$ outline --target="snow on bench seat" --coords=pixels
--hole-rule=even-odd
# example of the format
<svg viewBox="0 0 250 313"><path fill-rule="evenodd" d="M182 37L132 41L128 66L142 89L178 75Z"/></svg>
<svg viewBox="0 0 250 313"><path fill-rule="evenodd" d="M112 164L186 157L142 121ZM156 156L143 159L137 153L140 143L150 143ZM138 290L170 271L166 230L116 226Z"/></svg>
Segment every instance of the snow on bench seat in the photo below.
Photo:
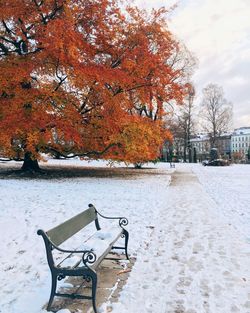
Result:
<svg viewBox="0 0 250 313"><path fill-rule="evenodd" d="M84 244L79 246L77 250L91 250L96 256L96 260L93 264L89 266L92 268L96 268L105 257L111 249L113 245L118 239L122 235L122 231L121 227L116 226L115 228L113 224L108 230L104 231L105 230L96 231L90 238L86 240ZM61 262L60 263L60 267L63 268L77 267L84 266L82 259L82 255L76 255L72 254Z"/></svg>

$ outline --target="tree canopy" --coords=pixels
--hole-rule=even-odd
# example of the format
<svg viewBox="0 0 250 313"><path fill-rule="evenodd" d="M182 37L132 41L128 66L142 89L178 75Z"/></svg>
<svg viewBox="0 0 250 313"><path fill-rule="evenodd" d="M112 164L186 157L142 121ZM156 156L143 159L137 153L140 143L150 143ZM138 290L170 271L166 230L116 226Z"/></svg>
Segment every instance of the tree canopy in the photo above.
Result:
<svg viewBox="0 0 250 313"><path fill-rule="evenodd" d="M78 156L119 160L136 163L155 159L159 151L159 147L165 138L171 134L164 126L163 117L166 112L164 104L173 101L181 103L187 92L188 72L185 65L186 59L181 55L179 43L167 28L165 20L165 10L153 10L150 14L131 7L121 10L116 0L5 0L0 3L0 156L12 159L41 159L41 153L50 153L66 157Z"/></svg>

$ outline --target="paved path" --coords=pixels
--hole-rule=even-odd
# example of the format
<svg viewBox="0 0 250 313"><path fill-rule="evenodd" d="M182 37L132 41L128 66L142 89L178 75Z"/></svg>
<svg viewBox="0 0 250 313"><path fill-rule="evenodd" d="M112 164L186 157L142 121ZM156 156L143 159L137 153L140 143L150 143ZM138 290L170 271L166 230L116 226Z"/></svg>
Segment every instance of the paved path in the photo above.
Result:
<svg viewBox="0 0 250 313"><path fill-rule="evenodd" d="M223 220L217 218L209 208L216 205L202 188L195 175L188 171L182 172L177 171L173 177L172 183L169 189L171 209L166 217L169 227L165 234L174 233L175 241L169 244L173 254L172 258L176 263L171 262L170 268L178 267L178 274L171 283L173 289L179 293L178 299L174 299L170 302L174 309L175 303L179 303L180 312L190 308L190 313L193 311L199 313L204 312L208 313L250 312L250 254L245 252L250 249L247 245L229 225L225 224ZM172 312L171 308L166 312Z"/></svg>
<svg viewBox="0 0 250 313"><path fill-rule="evenodd" d="M218 216L214 215L215 210L210 209L217 206L206 192L190 169L184 169L175 171L172 177L172 184L167 188L166 205L162 209L159 215L158 225L153 232L148 251L138 258L127 284L120 297L121 304L114 308L114 312L149 313L250 313L250 247L234 229Z"/></svg>

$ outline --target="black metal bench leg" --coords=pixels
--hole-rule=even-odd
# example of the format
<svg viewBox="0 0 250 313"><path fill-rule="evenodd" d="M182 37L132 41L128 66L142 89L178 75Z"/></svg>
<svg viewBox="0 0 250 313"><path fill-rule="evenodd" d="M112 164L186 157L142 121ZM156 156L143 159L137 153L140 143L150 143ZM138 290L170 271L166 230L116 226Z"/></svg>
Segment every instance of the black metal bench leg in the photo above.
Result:
<svg viewBox="0 0 250 313"><path fill-rule="evenodd" d="M51 292L47 308L47 311L50 311L51 310L51 306L56 292L57 282L57 276L52 274L52 279Z"/></svg>
<svg viewBox="0 0 250 313"><path fill-rule="evenodd" d="M96 297L97 281L97 274L93 272L92 274L91 272L92 286L92 304L94 312L97 313L96 302Z"/></svg>
<svg viewBox="0 0 250 313"><path fill-rule="evenodd" d="M127 250L128 246L129 234L127 230L123 229L123 233L125 237L125 252L127 260L129 260L128 251L127 252L128 248Z"/></svg>

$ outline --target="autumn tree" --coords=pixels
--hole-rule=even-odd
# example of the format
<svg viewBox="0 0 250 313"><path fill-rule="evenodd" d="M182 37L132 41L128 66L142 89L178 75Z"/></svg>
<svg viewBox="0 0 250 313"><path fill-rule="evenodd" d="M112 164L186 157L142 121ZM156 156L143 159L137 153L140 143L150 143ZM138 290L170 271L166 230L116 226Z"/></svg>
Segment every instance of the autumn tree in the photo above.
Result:
<svg viewBox="0 0 250 313"><path fill-rule="evenodd" d="M122 12L115 0L8 0L0 2L0 134L0 152L3 157L16 160L24 160L23 169L39 170L37 159L41 159L41 153L48 153L70 158L75 156L121 160L135 163L151 160L157 157L160 144L170 133L164 129L162 119L165 113L164 103L171 101L181 102L187 92L186 78L188 74L180 62L173 62L174 56L179 49L179 45L167 28L165 17L166 12L162 9L158 11L153 10L151 14L129 7Z"/></svg>
<svg viewBox="0 0 250 313"><path fill-rule="evenodd" d="M203 90L203 97L201 105L201 111L200 115L203 120L203 128L208 132L210 136L211 146L213 148L218 148L218 137L223 133L229 130L232 117L232 106L224 97L223 88L215 84L208 84Z"/></svg>

